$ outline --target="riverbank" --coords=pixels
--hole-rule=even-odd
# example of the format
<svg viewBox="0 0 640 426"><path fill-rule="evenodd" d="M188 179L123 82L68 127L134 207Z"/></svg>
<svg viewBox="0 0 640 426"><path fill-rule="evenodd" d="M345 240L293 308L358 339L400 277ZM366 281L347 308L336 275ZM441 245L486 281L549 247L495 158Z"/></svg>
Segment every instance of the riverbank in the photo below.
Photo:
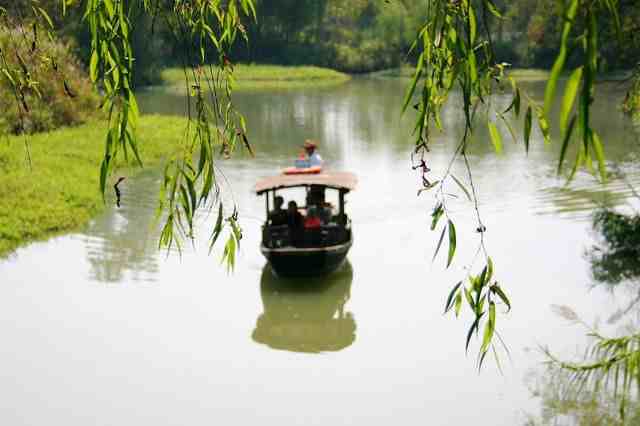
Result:
<svg viewBox="0 0 640 426"><path fill-rule="evenodd" d="M99 167L104 151L105 123L101 121L87 124L78 127L61 129L27 137L11 137L0 140L0 227L0 258L6 256L20 246L32 241L41 240L56 234L73 230L85 225L91 218L105 209L99 189ZM151 115L141 117L139 124L140 152L145 167L152 167L177 150L186 124L185 118ZM131 167L118 175L130 176L143 169ZM28 143L31 168L25 148L25 139ZM108 192L107 204L112 203L113 194Z"/></svg>
<svg viewBox="0 0 640 426"><path fill-rule="evenodd" d="M268 89L292 89L341 84L352 78L348 75L331 69L312 66L288 66L266 65L254 65L236 64L234 68L235 85L233 90L242 91ZM180 87L184 86L185 80L183 68L167 68L161 74L164 85Z"/></svg>
<svg viewBox="0 0 640 426"><path fill-rule="evenodd" d="M551 72L546 70L538 69L517 68L507 70L507 75L510 76L519 81L535 81L546 80ZM368 77L375 78L399 78L412 79L415 74L415 67L408 65L404 65L401 67L378 71L366 74Z"/></svg>

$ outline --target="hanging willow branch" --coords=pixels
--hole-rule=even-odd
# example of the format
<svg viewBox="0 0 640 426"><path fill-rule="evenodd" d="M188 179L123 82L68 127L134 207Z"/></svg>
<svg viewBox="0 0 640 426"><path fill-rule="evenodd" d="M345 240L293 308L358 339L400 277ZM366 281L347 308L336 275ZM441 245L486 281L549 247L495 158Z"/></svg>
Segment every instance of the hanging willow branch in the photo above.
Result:
<svg viewBox="0 0 640 426"><path fill-rule="evenodd" d="M458 317L465 299L474 317L466 337L467 350L472 336L483 334L478 356L480 366L493 342L496 331L495 302L505 303L508 312L511 306L505 290L492 280L494 266L484 244L486 229L479 214L477 189L473 185L472 170L467 153L477 122L482 117L496 153L501 153L503 145L500 126L506 128L514 140L518 139L505 114L510 113L519 119L523 100L529 101L522 121L523 145L528 154L534 117L546 143L550 141L551 108L556 97L556 87L571 51L582 49L582 64L572 71L563 92L558 124L562 133L561 152L558 163L558 174L562 173L569 146L576 140L576 158L568 177L572 178L581 166L593 172L597 169L601 182L607 180L603 143L591 126L591 106L595 91L595 76L598 70L598 16L605 15L614 19L619 30L618 0L558 0L563 6L562 34L558 54L546 87L544 103L538 104L505 72L510 65L496 61L492 46L491 21L504 19L500 11L491 0L427 0L426 5L427 19L411 49L418 55L414 76L405 96L403 112L418 98L413 106L417 113L414 130L415 148L412 156L414 168L422 171L422 187L418 193L433 191L436 201L432 214L431 230L435 230L442 216L447 219L440 232L434 260L448 234L447 268L454 262L457 245L456 227L447 207L447 202L451 196L447 188L453 186L459 188L473 203L477 219L478 249L468 268L468 276L453 287L445 303L445 312L453 310ZM447 168L440 177L431 178L428 152L435 132L444 131L439 115L455 89L462 97L461 113L465 118L464 132ZM511 86L513 100L505 111L499 111L492 104L492 95L503 87L505 82ZM452 174L452 166L462 156L472 190L468 190L464 180ZM479 255L484 259L482 271L475 276L471 271Z"/></svg>
<svg viewBox="0 0 640 426"><path fill-rule="evenodd" d="M136 132L139 111L132 87L135 59L131 50L132 18L141 13L153 15L154 23L157 19L165 23L178 43L184 47L182 60L185 73L185 90L189 97L189 124L186 130L182 153L166 165L158 214L165 217L159 242L160 247L169 248L175 245L179 250L184 239L192 239L198 208L219 206L218 215L211 239L213 246L226 224L230 230L223 257L229 268L233 268L235 256L242 234L239 227L236 206L223 221L224 209L217 176L216 155L218 148L225 158L232 153L238 140L249 147L245 120L235 109L231 101L233 82L233 67L227 59L227 52L240 34L246 38L241 19L256 19L253 0L212 1L208 0L137 0L87 0L84 17L91 31L92 49L90 64L90 76L104 91L102 108L108 113L109 127L105 143L105 152L100 171L100 188L103 194L117 158L122 154L127 162L130 151L137 163L142 165ZM211 51L216 52L212 58L206 55Z"/></svg>

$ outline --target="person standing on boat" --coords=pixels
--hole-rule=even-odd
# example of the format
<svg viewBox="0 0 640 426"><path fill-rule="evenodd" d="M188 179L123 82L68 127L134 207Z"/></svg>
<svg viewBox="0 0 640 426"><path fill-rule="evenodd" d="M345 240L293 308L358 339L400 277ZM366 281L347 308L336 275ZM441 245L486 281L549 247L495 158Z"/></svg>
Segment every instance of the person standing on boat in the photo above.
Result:
<svg viewBox="0 0 640 426"><path fill-rule="evenodd" d="M317 142L307 139L304 143L304 148L306 152L308 159L309 163L309 167L323 167L323 160L319 153L316 150L317 146Z"/></svg>

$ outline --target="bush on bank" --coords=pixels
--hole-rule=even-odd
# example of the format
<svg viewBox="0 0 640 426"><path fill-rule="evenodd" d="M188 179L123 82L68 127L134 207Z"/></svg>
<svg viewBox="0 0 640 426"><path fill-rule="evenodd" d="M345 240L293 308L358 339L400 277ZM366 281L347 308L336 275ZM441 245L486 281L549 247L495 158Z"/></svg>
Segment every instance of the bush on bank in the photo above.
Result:
<svg viewBox="0 0 640 426"><path fill-rule="evenodd" d="M31 134L55 129L64 126L70 126L82 124L98 113L99 98L85 70L73 53L69 44L56 40L51 40L43 34L37 38L37 43L30 41L31 30L23 27L10 28L0 24L0 47L2 51L2 59L7 62L8 68L16 72L0 75L0 133L20 134L25 133ZM31 80L38 83L23 90L28 111L18 101L13 89L12 80L16 83L21 80L25 82Z"/></svg>

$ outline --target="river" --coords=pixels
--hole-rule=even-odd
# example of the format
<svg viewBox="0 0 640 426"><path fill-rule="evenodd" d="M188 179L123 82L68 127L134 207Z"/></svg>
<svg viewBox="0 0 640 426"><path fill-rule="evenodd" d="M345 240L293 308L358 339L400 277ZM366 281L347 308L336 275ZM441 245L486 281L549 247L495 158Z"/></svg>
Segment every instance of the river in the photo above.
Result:
<svg viewBox="0 0 640 426"><path fill-rule="evenodd" d="M626 304L631 290L613 291L594 282L585 252L595 242L589 215L599 203L625 207L632 198L624 181L613 178L605 187L583 172L569 185L555 174L559 143L546 146L535 128L529 153L505 135L503 155L495 155L485 131L478 131L470 156L485 226L487 247L495 263L498 280L511 296L513 311L499 317L497 326L512 355L502 355L502 375L490 357L479 374L476 363L477 341L465 356L464 342L471 319L442 314L447 292L464 273L478 242L472 206L461 197L451 205L458 231L458 255L447 271L444 256L430 262L439 235L428 228L434 197L427 193L415 196L421 179L410 167L412 115L400 116L405 81L358 78L338 87L236 94L236 103L246 117L257 158L241 153L219 165L232 186L225 186L225 197L237 201L244 233L235 271L229 274L220 263L221 246L209 255L206 243L216 217L203 211L198 222L198 240L180 253L157 251L158 230L153 221L161 172L149 169L123 185L122 208L111 208L81 231L24 247L0 264L0 377L0 418L5 425L131 425L142 426L231 424L280 426L295 425L523 425L527 414L539 414L539 400L532 397L524 378L541 367L541 344L566 357L575 354L585 344L584 331L553 314L551 305L570 305L587 323L602 322ZM265 203L251 192L256 180L289 165L306 137L320 140L320 151L329 168L355 172L360 179L357 190L348 195L347 208L353 220L354 244L344 268L303 291L292 291L271 275L258 248ZM638 134L617 107L624 93L617 84L600 85L593 123L605 142L607 158L626 171L629 183L640 184ZM463 116L452 106L442 112L447 131L437 137L428 158L435 176L446 168L463 125ZM155 89L139 94L143 113L183 114L186 102L168 89ZM537 100L543 97L544 83L528 83L527 88ZM454 173L466 180L462 163L454 164ZM496 95L494 103L508 105L510 98Z"/></svg>

